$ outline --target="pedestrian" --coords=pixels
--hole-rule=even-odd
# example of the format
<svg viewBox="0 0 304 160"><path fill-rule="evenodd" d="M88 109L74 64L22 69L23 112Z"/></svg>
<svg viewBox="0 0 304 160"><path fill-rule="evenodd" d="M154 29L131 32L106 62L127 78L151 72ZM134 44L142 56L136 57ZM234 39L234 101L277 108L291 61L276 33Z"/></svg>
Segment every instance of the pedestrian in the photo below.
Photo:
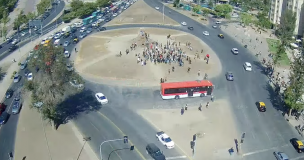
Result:
<svg viewBox="0 0 304 160"><path fill-rule="evenodd" d="M211 101L214 102L214 96L212 94L211 98Z"/></svg>
<svg viewBox="0 0 304 160"><path fill-rule="evenodd" d="M170 74L170 69L168 69L168 73Z"/></svg>
<svg viewBox="0 0 304 160"><path fill-rule="evenodd" d="M209 105L209 102L207 102L206 107L207 109Z"/></svg>
<svg viewBox="0 0 304 160"><path fill-rule="evenodd" d="M188 106L188 104L185 105L185 110L187 110Z"/></svg>
<svg viewBox="0 0 304 160"><path fill-rule="evenodd" d="M14 59L11 61L16 62L16 60Z"/></svg>
<svg viewBox="0 0 304 160"><path fill-rule="evenodd" d="M232 155L234 151L233 147L232 147L228 150L230 155Z"/></svg>
<svg viewBox="0 0 304 160"><path fill-rule="evenodd" d="M198 72L198 76L200 76L200 69Z"/></svg>
<svg viewBox="0 0 304 160"><path fill-rule="evenodd" d="M120 56L122 56L121 50L120 52Z"/></svg>
<svg viewBox="0 0 304 160"><path fill-rule="evenodd" d="M189 73L191 69L189 66L187 72Z"/></svg>
<svg viewBox="0 0 304 160"><path fill-rule="evenodd" d="M163 83L163 78L160 78L160 83Z"/></svg>
<svg viewBox="0 0 304 160"><path fill-rule="evenodd" d="M202 104L200 103L198 110L199 108L199 111L202 111Z"/></svg>
<svg viewBox="0 0 304 160"><path fill-rule="evenodd" d="M174 72L175 68L176 67L172 66L172 72Z"/></svg>
<svg viewBox="0 0 304 160"><path fill-rule="evenodd" d="M75 52L77 52L76 46L75 48Z"/></svg>
<svg viewBox="0 0 304 160"><path fill-rule="evenodd" d="M181 115L185 114L184 113L184 108L182 107L181 111Z"/></svg>

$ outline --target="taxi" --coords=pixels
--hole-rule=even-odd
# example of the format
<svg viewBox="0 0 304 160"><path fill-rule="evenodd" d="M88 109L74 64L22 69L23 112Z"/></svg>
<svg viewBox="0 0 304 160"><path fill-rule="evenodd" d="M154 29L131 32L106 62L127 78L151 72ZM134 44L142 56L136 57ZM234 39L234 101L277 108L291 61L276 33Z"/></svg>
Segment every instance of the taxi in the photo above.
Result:
<svg viewBox="0 0 304 160"><path fill-rule="evenodd" d="M224 35L223 34L219 34L218 37L222 39L224 39Z"/></svg>
<svg viewBox="0 0 304 160"><path fill-rule="evenodd" d="M73 43L78 43L79 40L77 36L73 37Z"/></svg>
<svg viewBox="0 0 304 160"><path fill-rule="evenodd" d="M266 110L266 106L264 102L257 102L257 106L260 112L265 112Z"/></svg>
<svg viewBox="0 0 304 160"><path fill-rule="evenodd" d="M293 146L297 151L299 153L300 153L304 152L304 147L303 142L299 140L296 138L292 138L290 141Z"/></svg>

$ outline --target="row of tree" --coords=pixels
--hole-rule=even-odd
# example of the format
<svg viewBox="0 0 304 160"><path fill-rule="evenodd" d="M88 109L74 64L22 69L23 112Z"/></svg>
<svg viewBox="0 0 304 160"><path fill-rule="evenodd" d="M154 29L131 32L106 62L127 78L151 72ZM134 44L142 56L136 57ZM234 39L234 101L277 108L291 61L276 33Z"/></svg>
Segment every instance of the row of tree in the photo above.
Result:
<svg viewBox="0 0 304 160"><path fill-rule="evenodd" d="M30 60L28 66L31 71L35 71L33 81L29 81L25 82L24 89L23 91L26 93L31 93L32 103L32 107L37 108L42 114L45 119L50 120L54 127L58 126L60 124L67 119L69 115L64 113L63 112L62 108L64 104L63 103L67 98L80 92L81 90L77 87L70 84L84 84L83 79L75 72L67 69L68 62L63 53L65 49L61 46L56 48L54 45L46 46L41 45L38 47L36 47ZM77 105L75 104L75 110ZM69 65L72 66L72 64Z"/></svg>
<svg viewBox="0 0 304 160"><path fill-rule="evenodd" d="M62 18L64 22L68 22L72 20L72 19L79 18L83 19L84 18L89 16L95 11L100 8L109 6L111 3L111 1L109 0L97 0L97 1L93 3L94 2L84 2L80 0L73 0L71 3L71 8L70 12L66 13Z"/></svg>

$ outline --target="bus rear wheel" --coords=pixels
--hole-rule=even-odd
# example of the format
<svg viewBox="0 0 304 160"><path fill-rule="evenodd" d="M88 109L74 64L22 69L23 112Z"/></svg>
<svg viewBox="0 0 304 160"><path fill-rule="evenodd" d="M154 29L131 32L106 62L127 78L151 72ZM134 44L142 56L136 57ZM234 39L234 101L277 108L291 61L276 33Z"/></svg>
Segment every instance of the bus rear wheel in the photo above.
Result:
<svg viewBox="0 0 304 160"><path fill-rule="evenodd" d="M200 93L200 97L205 97L205 94L202 93L201 95Z"/></svg>
<svg viewBox="0 0 304 160"><path fill-rule="evenodd" d="M175 96L175 99L179 99L180 97L179 96Z"/></svg>

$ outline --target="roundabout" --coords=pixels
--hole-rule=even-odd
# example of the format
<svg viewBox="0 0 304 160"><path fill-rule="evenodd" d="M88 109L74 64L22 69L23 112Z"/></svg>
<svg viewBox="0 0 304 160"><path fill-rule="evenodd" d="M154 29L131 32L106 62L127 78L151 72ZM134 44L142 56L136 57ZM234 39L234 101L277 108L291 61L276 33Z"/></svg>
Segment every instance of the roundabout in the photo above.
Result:
<svg viewBox="0 0 304 160"><path fill-rule="evenodd" d="M160 86L160 78L168 80L165 82L185 81L202 80L204 75L207 74L209 79L218 76L222 70L220 62L213 50L207 46L204 42L188 33L170 29L152 28L133 28L131 29L124 29L107 31L94 34L89 36L80 43L78 49L74 63L77 72L86 79L92 81L120 85L139 84L142 86ZM204 57L208 54L210 56L208 64ZM144 33L150 36L145 38ZM137 47L132 48L132 45Z"/></svg>

